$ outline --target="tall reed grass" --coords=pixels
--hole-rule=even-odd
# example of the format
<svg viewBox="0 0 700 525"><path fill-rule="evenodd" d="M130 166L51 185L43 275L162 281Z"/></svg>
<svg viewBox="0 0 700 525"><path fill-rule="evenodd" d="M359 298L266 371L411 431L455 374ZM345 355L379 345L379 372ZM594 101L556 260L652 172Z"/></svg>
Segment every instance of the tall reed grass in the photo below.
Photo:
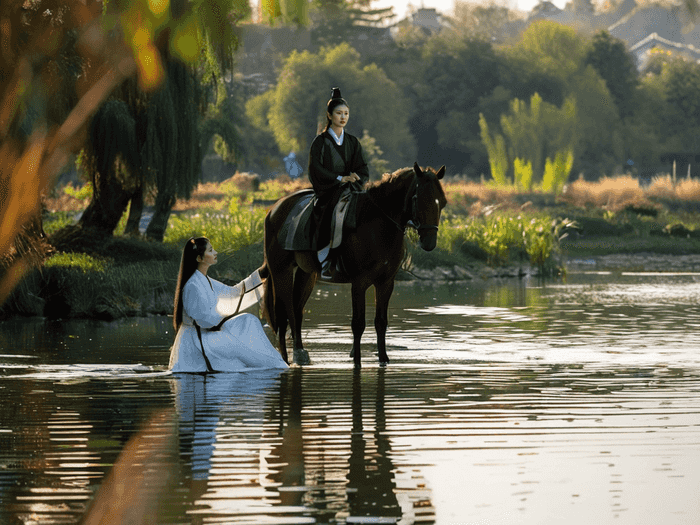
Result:
<svg viewBox="0 0 700 525"><path fill-rule="evenodd" d="M448 252L463 250L470 245L475 245L486 254L488 264L492 266L500 266L513 262L527 262L543 271L550 272L554 270L552 257L560 251L560 242L566 229L575 226L571 221L547 217L520 215L515 216L501 215L494 215L475 217L469 217L453 215L443 218L438 239L438 247Z"/></svg>

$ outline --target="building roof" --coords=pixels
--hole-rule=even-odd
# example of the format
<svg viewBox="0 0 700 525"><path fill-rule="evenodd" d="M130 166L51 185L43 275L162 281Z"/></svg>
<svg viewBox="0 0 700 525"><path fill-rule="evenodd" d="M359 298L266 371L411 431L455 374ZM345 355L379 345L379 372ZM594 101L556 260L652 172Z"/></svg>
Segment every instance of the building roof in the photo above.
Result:
<svg viewBox="0 0 700 525"><path fill-rule="evenodd" d="M637 57L639 70L643 70L648 61L648 52L652 50L661 48L686 57L694 61L700 61L700 50L692 45L673 41L662 37L656 33L652 33L630 47L630 51Z"/></svg>

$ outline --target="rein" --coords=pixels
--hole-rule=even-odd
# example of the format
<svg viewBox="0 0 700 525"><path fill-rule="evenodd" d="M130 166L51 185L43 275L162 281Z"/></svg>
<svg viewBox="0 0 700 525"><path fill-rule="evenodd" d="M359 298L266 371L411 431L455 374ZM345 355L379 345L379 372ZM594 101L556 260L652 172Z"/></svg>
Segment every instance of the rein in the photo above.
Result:
<svg viewBox="0 0 700 525"><path fill-rule="evenodd" d="M411 197L406 198L403 205L401 215L405 215L409 206L408 202L410 199L411 216L406 225L402 227L399 223L387 214L383 207L379 206L368 193L366 193L367 197L371 203L381 211L385 218L395 225L400 232L405 235L407 225L419 232L422 230L439 230L439 225L433 225L421 224L417 215L417 198L420 185L416 179L414 171L414 176L415 188Z"/></svg>

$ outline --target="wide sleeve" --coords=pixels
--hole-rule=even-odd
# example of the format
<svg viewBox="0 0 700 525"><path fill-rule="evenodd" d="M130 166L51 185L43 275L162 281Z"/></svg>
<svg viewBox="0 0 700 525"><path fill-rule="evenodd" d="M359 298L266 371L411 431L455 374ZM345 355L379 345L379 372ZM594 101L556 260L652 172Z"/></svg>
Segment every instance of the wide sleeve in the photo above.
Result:
<svg viewBox="0 0 700 525"><path fill-rule="evenodd" d="M263 295L263 282L257 270L242 281L234 286L229 286L213 279L211 281L217 297L216 309L220 316L224 317L236 314L259 303L262 299Z"/></svg>
<svg viewBox="0 0 700 525"><path fill-rule="evenodd" d="M216 297L210 290L204 289L201 284L193 279L189 280L183 290L183 307L186 313L202 328L210 328L218 324L223 318L222 314L218 312Z"/></svg>
<svg viewBox="0 0 700 525"><path fill-rule="evenodd" d="M336 177L347 175L344 173L337 173L324 166L323 161L323 149L324 137L321 133L314 140L310 149L309 158L309 177L313 187L316 192L324 192L341 184Z"/></svg>
<svg viewBox="0 0 700 525"><path fill-rule="evenodd" d="M352 159L350 165L350 172L355 172L360 178L363 186L369 179L369 170L365 155L360 142L355 136L351 136L354 151L352 153Z"/></svg>

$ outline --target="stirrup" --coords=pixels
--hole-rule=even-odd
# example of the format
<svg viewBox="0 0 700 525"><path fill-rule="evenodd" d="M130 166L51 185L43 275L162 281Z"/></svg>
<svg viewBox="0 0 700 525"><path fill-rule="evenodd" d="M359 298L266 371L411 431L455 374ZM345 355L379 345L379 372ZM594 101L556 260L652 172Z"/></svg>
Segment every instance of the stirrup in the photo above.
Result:
<svg viewBox="0 0 700 525"><path fill-rule="evenodd" d="M335 261L333 261L327 258L322 262L322 270L319 277L323 280L332 280L335 275Z"/></svg>

